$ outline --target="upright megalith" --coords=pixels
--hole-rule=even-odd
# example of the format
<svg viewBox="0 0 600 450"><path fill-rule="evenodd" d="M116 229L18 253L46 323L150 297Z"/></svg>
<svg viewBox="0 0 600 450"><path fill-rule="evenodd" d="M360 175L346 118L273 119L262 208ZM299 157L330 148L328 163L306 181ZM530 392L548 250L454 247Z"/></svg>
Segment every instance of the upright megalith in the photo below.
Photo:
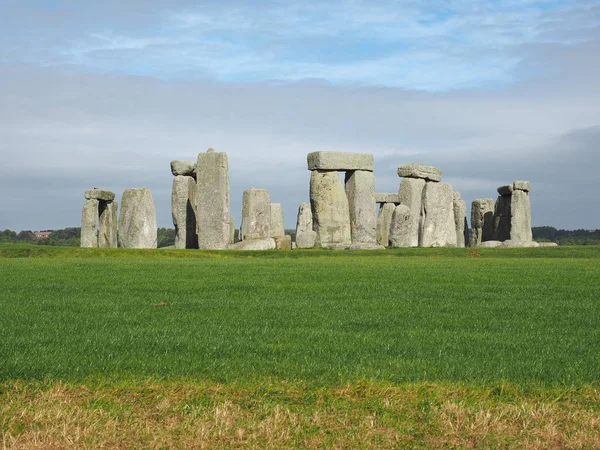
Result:
<svg viewBox="0 0 600 450"><path fill-rule="evenodd" d="M422 208L422 197L426 182L424 179L410 178L406 177L400 182L399 193L400 204L407 206L411 211L408 235L406 238L406 247L415 247L419 246L420 222L420 216Z"/></svg>
<svg viewBox="0 0 600 450"><path fill-rule="evenodd" d="M468 232L468 227L466 215L466 202L462 200L459 192L453 192L453 200L454 218L456 234L457 247L465 247L469 245Z"/></svg>
<svg viewBox="0 0 600 450"><path fill-rule="evenodd" d="M230 191L227 153L221 152L216 152L211 148L205 153L199 153L196 168L196 179L197 183L196 198L197 205L196 212L198 235L198 248L203 249L227 249L230 233Z"/></svg>
<svg viewBox="0 0 600 450"><path fill-rule="evenodd" d="M313 229L313 217L310 203L308 202L300 204L297 217L296 234L296 244L297 248L310 248L314 247L316 237L316 233Z"/></svg>
<svg viewBox="0 0 600 450"><path fill-rule="evenodd" d="M118 221L117 216L118 203L114 201L110 202L102 201L98 202L100 223L98 238L98 248L117 248L118 243L117 236L117 225Z"/></svg>
<svg viewBox="0 0 600 450"><path fill-rule="evenodd" d="M411 210L405 205L400 204L400 205L395 206L391 222L389 237L391 247L413 247L412 232Z"/></svg>
<svg viewBox="0 0 600 450"><path fill-rule="evenodd" d="M279 237L285 235L284 220L282 205L279 203L271 203L270 208L270 237Z"/></svg>
<svg viewBox="0 0 600 450"><path fill-rule="evenodd" d="M376 237L376 232L377 214L375 198L375 178L372 171L355 170L353 171L347 171L345 175L345 188L349 206L349 210L351 230L351 240L353 244L374 244L377 242Z"/></svg>
<svg viewBox="0 0 600 450"><path fill-rule="evenodd" d="M83 209L82 215L81 238L81 247L96 248L117 248L117 204L114 200L115 196L113 192L101 189L94 188L86 191L84 195L86 199Z"/></svg>
<svg viewBox="0 0 600 450"><path fill-rule="evenodd" d="M511 207L512 193L513 189L512 185L506 185L504 186L500 186L497 190L499 194L494 207L494 218L493 235L492 240L501 241L509 240L511 237Z"/></svg>
<svg viewBox="0 0 600 450"><path fill-rule="evenodd" d="M95 199L86 199L82 213L82 218L80 242L81 247L88 248L98 248L98 224L99 214L98 201Z"/></svg>
<svg viewBox="0 0 600 450"><path fill-rule="evenodd" d="M511 208L510 231L510 239L513 241L524 241L528 242L533 240L532 233L531 207L529 194L530 184L528 181L515 181L513 184L513 191L511 195Z"/></svg>
<svg viewBox="0 0 600 450"><path fill-rule="evenodd" d="M230 216L230 230L229 241L229 245L231 245L235 243L235 239L236 223L234 216Z"/></svg>
<svg viewBox="0 0 600 450"><path fill-rule="evenodd" d="M196 186L194 177L183 175L176 175L173 179L171 203L172 209L172 217L175 230L175 248L182 249L190 249L197 248L196 217L193 205L195 196Z"/></svg>
<svg viewBox="0 0 600 450"><path fill-rule="evenodd" d="M271 200L268 190L251 188L247 189L243 192L242 209L242 221L240 229L241 233L240 240L266 238L271 236Z"/></svg>
<svg viewBox="0 0 600 450"><path fill-rule="evenodd" d="M395 208L395 204L391 203L383 203L380 207L378 216L377 220L376 229L377 243L382 246L386 247L390 245L390 231L394 212Z"/></svg>
<svg viewBox="0 0 600 450"><path fill-rule="evenodd" d="M156 211L152 195L150 189L146 188L131 188L124 191L121 202L121 209L119 221L118 243L120 248L157 248L157 230Z"/></svg>
<svg viewBox="0 0 600 450"><path fill-rule="evenodd" d="M351 245L351 234L349 208L348 201L344 187L341 182L338 173L333 171L312 170L311 174L310 185L310 193L311 209L313 213L313 229L316 233L316 246L327 246L332 244Z"/></svg>
<svg viewBox="0 0 600 450"><path fill-rule="evenodd" d="M453 191L452 186L446 183L434 182L427 182L423 191L422 216L422 227L420 235L420 246L427 247L457 246L457 240L454 216L454 210Z"/></svg>
<svg viewBox="0 0 600 450"><path fill-rule="evenodd" d="M316 170L325 171L352 171L357 170L374 172L374 158L372 154L364 153L338 152L332 152L320 151L307 154L308 169L312 171Z"/></svg>
<svg viewBox="0 0 600 450"><path fill-rule="evenodd" d="M494 223L494 200L491 198L486 198L482 199L477 199L472 202L471 209L471 230L470 245L474 247L482 243L493 239Z"/></svg>

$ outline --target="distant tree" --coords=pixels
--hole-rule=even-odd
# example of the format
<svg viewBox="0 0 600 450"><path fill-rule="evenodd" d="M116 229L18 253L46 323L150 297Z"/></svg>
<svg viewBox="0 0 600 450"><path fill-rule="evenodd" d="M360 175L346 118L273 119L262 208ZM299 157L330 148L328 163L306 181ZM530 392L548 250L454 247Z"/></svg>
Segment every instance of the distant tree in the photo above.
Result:
<svg viewBox="0 0 600 450"><path fill-rule="evenodd" d="M172 246L175 244L175 229L171 228L158 228L157 233L157 247L162 248Z"/></svg>
<svg viewBox="0 0 600 450"><path fill-rule="evenodd" d="M17 240L21 242L32 242L36 239L35 235L32 231L28 230L24 230L24 231L19 232L17 236Z"/></svg>

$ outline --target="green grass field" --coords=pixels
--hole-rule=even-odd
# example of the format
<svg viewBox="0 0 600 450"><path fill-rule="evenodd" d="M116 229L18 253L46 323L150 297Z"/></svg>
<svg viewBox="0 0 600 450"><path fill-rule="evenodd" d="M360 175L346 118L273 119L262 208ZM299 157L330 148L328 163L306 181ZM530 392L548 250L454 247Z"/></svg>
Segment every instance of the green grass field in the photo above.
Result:
<svg viewBox="0 0 600 450"><path fill-rule="evenodd" d="M590 438L599 434L597 389L600 385L600 247L517 249L412 249L365 252L308 251L243 253L162 250L146 251L76 249L7 245L0 247L0 405L5 405L0 419L5 445L19 447L30 428L13 424L15 405L57 389L69 392L83 386L106 395L106 389L125 389L124 399L143 384L168 390L174 385L244 391L248 395L257 395L272 408L281 404L276 399L301 397L298 414L315 414L313 400L324 394L323 406L329 408L339 389L368 389L380 403L385 390L436 392L414 404L416 408L428 399L441 406L450 398L461 404L455 390L477 393L463 407L489 408L528 402L535 407L557 396L591 414L589 424L578 430L576 416L570 416L573 434L584 430ZM342 432L340 440L311 440L311 427L270 444L306 446L347 443L351 446L431 445L425 436L439 429L424 419L420 439L376 441L384 435L374 433L374 441L354 441ZM470 444L535 443L495 430ZM467 445L474 433L466 431L456 437L456 445ZM419 416L406 412L395 416L398 423ZM206 441L234 446L236 430L232 429L232 441ZM81 443L94 446L111 441L90 439ZM580 439L581 445L600 445L599 441ZM505 389L513 393L508 399L496 393ZM184 441L167 441L167 446L187 445ZM421 397L415 394L405 401L408 406ZM401 436L418 436L417 427ZM259 439L245 444L271 445ZM489 441L498 436L515 441ZM214 397L206 408L214 407Z"/></svg>

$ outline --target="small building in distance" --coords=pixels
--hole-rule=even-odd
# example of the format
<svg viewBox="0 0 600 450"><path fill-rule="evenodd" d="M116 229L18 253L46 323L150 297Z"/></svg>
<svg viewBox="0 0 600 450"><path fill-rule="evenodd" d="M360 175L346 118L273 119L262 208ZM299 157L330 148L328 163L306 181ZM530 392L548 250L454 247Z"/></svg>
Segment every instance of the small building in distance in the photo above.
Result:
<svg viewBox="0 0 600 450"><path fill-rule="evenodd" d="M34 235L36 239L48 239L53 230L46 230L44 231L38 231L34 232Z"/></svg>

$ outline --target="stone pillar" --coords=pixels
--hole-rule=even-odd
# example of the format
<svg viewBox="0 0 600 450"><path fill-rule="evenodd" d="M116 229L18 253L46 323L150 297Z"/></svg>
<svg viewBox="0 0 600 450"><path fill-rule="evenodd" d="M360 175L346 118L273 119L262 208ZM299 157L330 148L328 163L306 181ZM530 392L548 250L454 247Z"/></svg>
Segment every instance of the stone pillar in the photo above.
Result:
<svg viewBox="0 0 600 450"><path fill-rule="evenodd" d="M230 191L227 155L223 152L216 153L211 147L206 153L199 153L196 168L197 189L196 194L197 209L198 247L202 249L226 249L229 241L230 233Z"/></svg>
<svg viewBox="0 0 600 450"><path fill-rule="evenodd" d="M82 217L80 245L81 247L90 248L98 248L98 217L99 219L98 202L96 199L87 199L85 202L82 213Z"/></svg>
<svg viewBox="0 0 600 450"><path fill-rule="evenodd" d="M512 193L513 189L512 185L498 187L498 193L500 194L496 201L494 211L493 240L500 241L510 240L511 236L510 234L511 228L511 207Z"/></svg>
<svg viewBox="0 0 600 450"><path fill-rule="evenodd" d="M125 190L122 197L119 224L118 243L121 248L157 248L157 229L156 212L155 207L150 189L146 188L133 188Z"/></svg>
<svg viewBox="0 0 600 450"><path fill-rule="evenodd" d="M285 236L284 219L282 205L279 203L271 203L270 208L270 236L274 237ZM291 247L291 240L290 245Z"/></svg>
<svg viewBox="0 0 600 450"><path fill-rule="evenodd" d="M235 218L232 216L230 216L230 232L229 245L231 245L235 243L235 239L236 223Z"/></svg>
<svg viewBox="0 0 600 450"><path fill-rule="evenodd" d="M349 209L351 230L351 239L353 244L377 244L376 231L377 215L375 197L375 180L373 171L354 170L356 171L347 171L345 175L345 187L349 205Z"/></svg>
<svg viewBox="0 0 600 450"><path fill-rule="evenodd" d="M408 247L415 247L419 246L420 221L420 217L422 206L422 198L423 192L426 182L424 179L412 178L404 178L400 184L399 191L400 203L406 206L410 209L411 213L409 230L409 234L406 238L405 244L406 243Z"/></svg>
<svg viewBox="0 0 600 450"><path fill-rule="evenodd" d="M312 170L310 182L310 193L311 209L313 213L313 230L317 233L315 245L319 246L336 245L351 245L351 232L348 200L343 186L336 171Z"/></svg>
<svg viewBox="0 0 600 450"><path fill-rule="evenodd" d="M460 193L454 191L453 196L453 202L454 218L456 234L457 247L466 247L468 242L468 238L466 236L467 231L466 206L466 202L461 199Z"/></svg>
<svg viewBox="0 0 600 450"><path fill-rule="evenodd" d="M393 215L395 208L395 203L382 203L379 210L379 214L377 220L376 230L377 238L377 243L382 246L387 247L390 245L390 232Z"/></svg>
<svg viewBox="0 0 600 450"><path fill-rule="evenodd" d="M240 228L242 235L241 240L266 238L271 236L271 205L270 196L267 190L251 188L247 189L243 192L242 211L242 223Z"/></svg>
<svg viewBox="0 0 600 450"><path fill-rule="evenodd" d="M175 230L175 248L182 249L197 248L196 218L192 204L193 197L195 193L196 187L194 178L190 176L180 175L176 175L173 180L172 191L172 217Z"/></svg>
<svg viewBox="0 0 600 450"><path fill-rule="evenodd" d="M425 247L457 246L454 212L453 191L452 186L446 183L431 182L427 182L423 192L423 200L422 211L423 215L420 242L420 246Z"/></svg>
<svg viewBox="0 0 600 450"><path fill-rule="evenodd" d="M296 244L297 248L310 248L314 247L316 236L316 234L313 230L313 218L310 203L302 203L299 208L297 217L296 236Z"/></svg>
<svg viewBox="0 0 600 450"><path fill-rule="evenodd" d="M413 242L412 229L412 223L411 210L405 205L396 205L392 216L389 239L392 247L412 247Z"/></svg>
<svg viewBox="0 0 600 450"><path fill-rule="evenodd" d="M513 191L511 197L511 216L510 239L513 241L533 241L531 223L531 207L529 194L530 184L528 181L515 181L513 184Z"/></svg>
<svg viewBox="0 0 600 450"><path fill-rule="evenodd" d="M81 240L81 247L95 247L107 248L116 247L117 231L117 222L115 213L112 209L117 207L116 202L113 207L115 193L105 190L96 188L85 191L86 202L83 209L82 217Z"/></svg>
<svg viewBox="0 0 600 450"><path fill-rule="evenodd" d="M99 207L100 225L98 240L98 247L103 248L117 248L117 212L118 206L117 202L108 202L101 200L98 203Z"/></svg>
<svg viewBox="0 0 600 450"><path fill-rule="evenodd" d="M471 236L470 245L474 247L482 243L493 239L494 221L494 201L490 198L486 198L482 199L477 199L472 202L471 215Z"/></svg>

